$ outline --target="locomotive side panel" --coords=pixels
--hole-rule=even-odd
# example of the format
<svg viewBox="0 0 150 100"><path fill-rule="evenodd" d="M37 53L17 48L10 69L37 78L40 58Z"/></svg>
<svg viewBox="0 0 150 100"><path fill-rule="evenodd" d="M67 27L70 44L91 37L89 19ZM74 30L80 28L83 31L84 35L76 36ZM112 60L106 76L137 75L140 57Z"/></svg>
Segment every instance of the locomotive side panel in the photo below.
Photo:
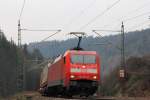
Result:
<svg viewBox="0 0 150 100"><path fill-rule="evenodd" d="M64 83L64 87L68 87L69 86L70 76L70 53L67 51L64 55L64 64L65 66L63 71L64 73L64 79L63 77Z"/></svg>
<svg viewBox="0 0 150 100"><path fill-rule="evenodd" d="M59 85L63 85L64 84L63 80L64 76L64 61L63 57L56 59L56 61L54 61L54 63L49 67L48 72L48 87L58 86Z"/></svg>

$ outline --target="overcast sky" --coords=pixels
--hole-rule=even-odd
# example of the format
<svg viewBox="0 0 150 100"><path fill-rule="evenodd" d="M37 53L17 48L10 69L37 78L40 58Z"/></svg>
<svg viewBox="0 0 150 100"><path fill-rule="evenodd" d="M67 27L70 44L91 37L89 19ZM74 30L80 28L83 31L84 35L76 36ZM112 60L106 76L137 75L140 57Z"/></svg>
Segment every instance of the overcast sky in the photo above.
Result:
<svg viewBox="0 0 150 100"><path fill-rule="evenodd" d="M100 29L119 30L121 25L121 20L125 20L124 25L125 23L125 30L128 31L139 30L143 28L148 28L150 24L150 19L148 19L150 15L150 0L120 0L116 5L101 16L101 15L100 14L111 6L114 2L119 1L117 0L26 0L24 9L21 18L21 22L22 28L35 29L53 29L51 30L59 29L63 30L57 35L52 38L48 39L49 40L53 40L55 39L60 40L68 38L71 38L72 36L66 34L72 31L81 31L86 32L89 36L95 34L91 32L94 29ZM19 18L19 14L24 0L0 0L0 27L4 32L8 39L12 37L15 42L17 42L17 23ZM32 32L22 31L22 42L25 43L40 41L51 34L53 34L53 32ZM101 32L102 35L114 34L116 33ZM100 16L93 20L98 15L100 15ZM87 25L85 24L89 23L90 21L91 23ZM135 17L138 16L140 17Z"/></svg>

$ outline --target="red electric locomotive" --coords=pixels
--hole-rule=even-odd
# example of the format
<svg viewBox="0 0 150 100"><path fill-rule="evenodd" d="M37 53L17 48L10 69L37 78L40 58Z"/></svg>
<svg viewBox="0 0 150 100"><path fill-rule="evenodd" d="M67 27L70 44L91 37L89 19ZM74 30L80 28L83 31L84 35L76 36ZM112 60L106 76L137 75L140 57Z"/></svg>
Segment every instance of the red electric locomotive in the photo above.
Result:
<svg viewBox="0 0 150 100"><path fill-rule="evenodd" d="M65 52L64 55L60 55L60 56L56 58L52 64L48 64L43 70L43 71L41 75L40 90L42 94L47 95L65 95L70 96L74 95L87 96L91 95L95 93L98 87L100 80L100 60L99 56L96 51L92 51L76 50L69 50Z"/></svg>

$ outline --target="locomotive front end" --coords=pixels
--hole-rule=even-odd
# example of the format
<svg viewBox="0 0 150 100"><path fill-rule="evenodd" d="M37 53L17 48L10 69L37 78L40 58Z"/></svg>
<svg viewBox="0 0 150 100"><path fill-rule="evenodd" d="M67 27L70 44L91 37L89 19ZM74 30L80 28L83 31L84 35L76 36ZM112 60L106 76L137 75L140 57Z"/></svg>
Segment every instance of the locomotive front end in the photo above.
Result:
<svg viewBox="0 0 150 100"><path fill-rule="evenodd" d="M91 95L97 91L95 90L97 90L100 79L100 70L99 57L96 52L92 51L78 51L76 52L72 52L70 55L70 76L69 74L70 78L70 87L72 91L70 91L75 93L73 94L79 93L79 91L81 95L85 95L86 96Z"/></svg>

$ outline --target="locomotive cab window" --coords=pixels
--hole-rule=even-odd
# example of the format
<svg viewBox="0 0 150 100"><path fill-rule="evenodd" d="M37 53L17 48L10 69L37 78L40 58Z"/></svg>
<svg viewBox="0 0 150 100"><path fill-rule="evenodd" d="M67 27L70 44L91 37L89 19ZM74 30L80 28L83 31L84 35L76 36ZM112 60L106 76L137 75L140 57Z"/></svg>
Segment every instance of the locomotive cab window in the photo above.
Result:
<svg viewBox="0 0 150 100"><path fill-rule="evenodd" d="M83 63L83 55L72 55L71 58L71 63L75 64L76 63Z"/></svg>
<svg viewBox="0 0 150 100"><path fill-rule="evenodd" d="M71 63L74 64L78 63L81 64L95 64L96 62L96 56L94 55L83 55L75 54L77 55L72 55L71 58Z"/></svg>
<svg viewBox="0 0 150 100"><path fill-rule="evenodd" d="M84 63L87 64L95 64L96 62L96 56L94 55L84 55Z"/></svg>

